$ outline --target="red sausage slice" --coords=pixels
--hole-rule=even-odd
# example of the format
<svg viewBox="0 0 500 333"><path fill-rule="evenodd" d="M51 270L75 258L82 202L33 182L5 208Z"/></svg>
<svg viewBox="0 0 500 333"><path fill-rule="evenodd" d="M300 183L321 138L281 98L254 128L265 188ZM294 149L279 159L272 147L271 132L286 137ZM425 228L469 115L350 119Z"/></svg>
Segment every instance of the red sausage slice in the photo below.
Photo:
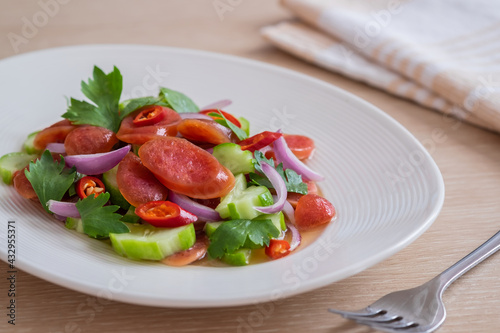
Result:
<svg viewBox="0 0 500 333"><path fill-rule="evenodd" d="M13 183L14 187L19 194L23 197L27 199L35 200L39 200L38 199L37 195L32 186L30 182L25 175L25 170L29 167L25 167L25 168L20 170L15 173L13 179Z"/></svg>
<svg viewBox="0 0 500 333"><path fill-rule="evenodd" d="M295 223L297 227L302 230L308 230L330 222L335 217L336 213L334 206L326 199L316 194L307 194L299 199L295 213Z"/></svg>
<svg viewBox="0 0 500 333"><path fill-rule="evenodd" d="M94 126L84 126L82 127L78 127L68 134L64 142L66 152L68 155L91 154L109 152L118 141L114 132L106 128Z"/></svg>
<svg viewBox="0 0 500 333"><path fill-rule="evenodd" d="M214 144L216 145L224 143L232 142L231 138L232 132L230 129L223 126L214 121L201 119L184 119L179 123L177 128L180 134L185 138L191 141L201 142Z"/></svg>
<svg viewBox="0 0 500 333"><path fill-rule="evenodd" d="M117 183L120 191L124 197L132 206L136 207L151 201L162 201L166 200L168 193L168 189L163 186L148 169L144 166L139 158L134 153L129 152L119 164L117 174Z"/></svg>
<svg viewBox="0 0 500 333"><path fill-rule="evenodd" d="M44 150L49 143L64 143L67 136L70 132L77 128L77 126L71 124L70 120L64 119L46 128L38 133L35 137L33 144L35 148L40 150Z"/></svg>
<svg viewBox="0 0 500 333"><path fill-rule="evenodd" d="M177 136L177 125L181 120L179 114L170 108L162 107L165 111L165 117L160 122L150 125L142 126L138 126L133 123L136 116L140 113L142 109L140 109L123 119L119 130L117 133L117 138L122 141L133 144L141 145L148 141L157 137L173 136Z"/></svg>
<svg viewBox="0 0 500 333"><path fill-rule="evenodd" d="M165 137L151 140L142 145L139 151L139 155L144 165L169 189L193 198L204 199L208 199L220 197L225 195L234 187L235 179L231 172L221 164L208 152L184 139L172 137Z"/></svg>

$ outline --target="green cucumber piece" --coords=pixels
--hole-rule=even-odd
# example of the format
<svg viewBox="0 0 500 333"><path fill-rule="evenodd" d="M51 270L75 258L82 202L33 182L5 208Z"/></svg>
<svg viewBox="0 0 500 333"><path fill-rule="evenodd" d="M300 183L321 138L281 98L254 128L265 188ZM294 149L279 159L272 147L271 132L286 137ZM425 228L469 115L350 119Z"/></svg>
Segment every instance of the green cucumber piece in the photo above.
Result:
<svg viewBox="0 0 500 333"><path fill-rule="evenodd" d="M261 215L254 219L255 220L263 220L267 219L272 221L272 222L279 231L284 231L287 229L283 212L279 212L274 214L269 214Z"/></svg>
<svg viewBox="0 0 500 333"><path fill-rule="evenodd" d="M247 119L243 117L239 117L238 120L239 120L241 125L241 129L248 135L246 136L250 136L250 123Z"/></svg>
<svg viewBox="0 0 500 333"><path fill-rule="evenodd" d="M212 155L222 164L230 170L234 174L255 172L255 168L253 162L253 156L252 152L248 151L243 151L239 145L234 143L224 143L214 147Z"/></svg>
<svg viewBox="0 0 500 333"><path fill-rule="evenodd" d="M117 181L116 179L117 175L118 165L112 169L104 173L102 177L102 180L105 186L106 191L110 193L110 200L114 205L118 205L123 209L128 210L131 206L121 193L118 187Z"/></svg>
<svg viewBox="0 0 500 333"><path fill-rule="evenodd" d="M34 140L39 131L37 131L28 135L27 138L23 144L23 150L28 154L38 154L42 152L42 151L34 147Z"/></svg>
<svg viewBox="0 0 500 333"><path fill-rule="evenodd" d="M30 161L32 161L39 156L26 153L24 152L14 152L3 155L0 159L0 174L4 183L8 185L12 183L13 174L17 171L22 169L28 165Z"/></svg>
<svg viewBox="0 0 500 333"><path fill-rule="evenodd" d="M221 221L219 222L207 222L205 225L204 230L207 236L210 237L221 224L225 222Z"/></svg>
<svg viewBox="0 0 500 333"><path fill-rule="evenodd" d="M66 219L65 226L66 228L70 229L75 230L80 233L84 234L83 226L81 218L75 218L69 217Z"/></svg>
<svg viewBox="0 0 500 333"><path fill-rule="evenodd" d="M249 264L250 259L252 251L251 249L241 248L233 253L224 255L221 260L226 263L233 266L244 266Z"/></svg>
<svg viewBox="0 0 500 333"><path fill-rule="evenodd" d="M125 213L121 219L121 221L131 223L139 223L140 218L139 216L135 214L135 208L134 206L130 206L126 213Z"/></svg>
<svg viewBox="0 0 500 333"><path fill-rule="evenodd" d="M144 259L147 260L161 260L170 255L189 248L194 245L196 239L195 230L193 224L175 228L156 228L150 225L127 224L131 232L119 234L110 233L110 239L113 247L118 254L136 260Z"/></svg>

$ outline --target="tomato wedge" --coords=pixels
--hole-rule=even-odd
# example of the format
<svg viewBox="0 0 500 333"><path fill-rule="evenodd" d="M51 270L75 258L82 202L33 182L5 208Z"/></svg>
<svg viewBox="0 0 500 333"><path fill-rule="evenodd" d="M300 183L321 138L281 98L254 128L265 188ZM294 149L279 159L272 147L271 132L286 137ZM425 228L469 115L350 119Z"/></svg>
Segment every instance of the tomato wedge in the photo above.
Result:
<svg viewBox="0 0 500 333"><path fill-rule="evenodd" d="M99 195L105 192L105 187L102 181L96 177L90 176L86 176L77 181L76 186L76 192L78 196L82 199L84 199L93 194L97 197Z"/></svg>
<svg viewBox="0 0 500 333"><path fill-rule="evenodd" d="M193 198L202 199L209 199L221 197L227 194L234 187L235 179L231 172L225 167L214 157L210 153L182 138L171 137L155 138L147 142L139 148L139 155L144 166L150 170L162 184L172 191L186 195Z"/></svg>
<svg viewBox="0 0 500 333"><path fill-rule="evenodd" d="M229 121L240 128L241 128L241 124L239 120L237 118L230 114L224 111L217 109L207 109L209 110L205 110L198 112L201 114L207 115L210 113L222 113L223 116ZM223 117L219 116L218 117L212 116L210 116L214 119L223 119Z"/></svg>
<svg viewBox="0 0 500 333"><path fill-rule="evenodd" d="M316 194L307 194L299 199L297 205L295 212L295 223L298 229L305 230L311 229L330 222L335 217L336 213L334 206L326 199Z"/></svg>
<svg viewBox="0 0 500 333"><path fill-rule="evenodd" d="M152 105L153 106L148 106L142 109L141 110L138 115L134 118L133 123L134 125L139 126L153 125L163 120L166 116L166 109L160 106Z"/></svg>
<svg viewBox="0 0 500 333"><path fill-rule="evenodd" d="M290 252L290 245L288 241L284 240L271 239L269 244L270 245L265 248L265 251L266 255L272 259L278 259L287 256Z"/></svg>
<svg viewBox="0 0 500 333"><path fill-rule="evenodd" d="M247 150L253 152L267 146L275 141L283 135L282 133L273 132L265 131L237 143L240 145L242 150Z"/></svg>
<svg viewBox="0 0 500 333"><path fill-rule="evenodd" d="M197 220L197 216L189 212L184 210L176 204L169 201L152 201L139 206L135 209L135 213L143 220L156 227L166 227L171 228L178 227L192 223Z"/></svg>
<svg viewBox="0 0 500 333"><path fill-rule="evenodd" d="M68 155L92 154L109 152L118 141L114 132L106 128L95 126L83 126L75 129L66 136L64 143L65 150Z"/></svg>

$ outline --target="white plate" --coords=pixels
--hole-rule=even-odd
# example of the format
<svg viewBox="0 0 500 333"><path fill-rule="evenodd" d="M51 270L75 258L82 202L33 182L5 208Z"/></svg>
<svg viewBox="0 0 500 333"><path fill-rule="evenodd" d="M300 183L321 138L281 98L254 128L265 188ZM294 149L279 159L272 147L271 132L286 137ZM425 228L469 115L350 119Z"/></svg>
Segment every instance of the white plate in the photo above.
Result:
<svg viewBox="0 0 500 333"><path fill-rule="evenodd" d="M137 304L174 307L207 307L237 305L273 300L318 288L355 274L387 258L412 242L432 224L441 209L444 197L443 179L435 163L418 141L402 126L374 106L332 85L286 69L240 58L198 51L162 47L123 45L96 45L52 49L22 55L0 61L0 114L3 126L0 136L0 155L19 150L27 134L56 122L66 107L65 95L82 99L79 82L89 77L95 64L109 72L114 64L123 72L125 97L156 94L159 84L184 92L202 106L219 99L230 98L234 103L226 110L250 119L253 133L266 129L276 130L279 126L287 133L305 134L315 139L318 151L309 165L327 177L320 185L324 195L337 207L338 217L312 245L281 260L243 267L207 267L193 266L174 268L151 262L136 262L117 256L109 245L65 229L62 224L47 216L43 211L17 195L12 187L0 185L1 259L7 261L6 220L16 220L17 265L20 269L51 282L82 292Z"/></svg>

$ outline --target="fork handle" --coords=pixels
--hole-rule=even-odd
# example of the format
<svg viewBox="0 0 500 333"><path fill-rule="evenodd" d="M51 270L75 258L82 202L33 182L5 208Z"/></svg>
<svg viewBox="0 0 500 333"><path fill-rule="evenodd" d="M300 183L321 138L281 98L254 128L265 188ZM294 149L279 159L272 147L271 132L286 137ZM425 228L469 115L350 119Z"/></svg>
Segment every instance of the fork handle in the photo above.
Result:
<svg viewBox="0 0 500 333"><path fill-rule="evenodd" d="M439 280L440 288L442 292L452 283L457 279L468 271L500 249L500 231L493 236L473 251L453 265L437 276L432 280Z"/></svg>

